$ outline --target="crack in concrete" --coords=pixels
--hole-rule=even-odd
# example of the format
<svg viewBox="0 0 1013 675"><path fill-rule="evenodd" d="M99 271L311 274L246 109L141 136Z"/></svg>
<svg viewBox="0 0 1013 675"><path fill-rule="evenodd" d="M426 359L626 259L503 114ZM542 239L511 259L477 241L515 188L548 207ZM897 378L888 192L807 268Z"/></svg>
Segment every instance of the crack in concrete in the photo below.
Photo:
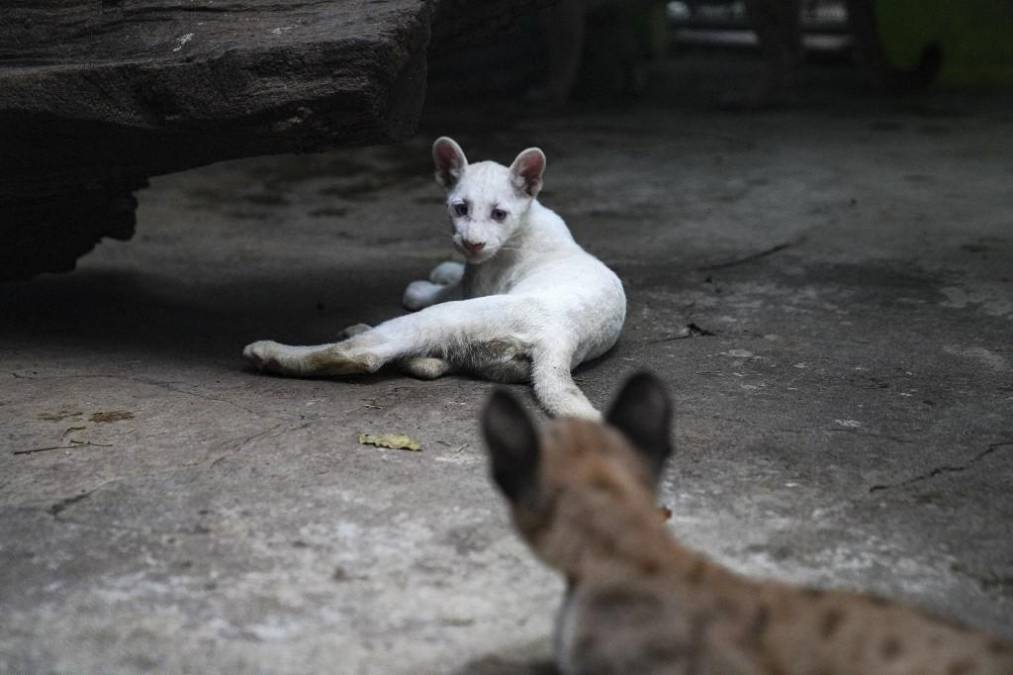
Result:
<svg viewBox="0 0 1013 675"><path fill-rule="evenodd" d="M887 440L903 444L910 444L915 442L915 440L894 435L845 427L840 428L835 427L826 429L827 432L832 432L845 433L853 435Z"/></svg>
<svg viewBox="0 0 1013 675"><path fill-rule="evenodd" d="M172 392L208 401L223 403L258 417L264 417L264 412L253 410L230 400L186 390L173 385L177 383L153 379L105 373L83 374L73 374L50 376L25 376L12 373L18 379L41 380L78 379L105 378L122 380L152 386Z"/></svg>
<svg viewBox="0 0 1013 675"><path fill-rule="evenodd" d="M30 455L58 450L65 450L82 448L87 447L113 447L113 444L103 443L96 443L84 441L78 441L71 439L71 445L50 446L11 451L11 454L15 456L26 455ZM83 429L84 427L78 428Z"/></svg>
<svg viewBox="0 0 1013 675"><path fill-rule="evenodd" d="M955 465L942 465L934 468L924 473L896 483L888 484L879 484L870 486L869 493L900 487L904 487L931 479L943 474L963 472L997 451L1001 448L1013 446L1013 441L1001 441L990 445L984 450L963 464Z"/></svg>
<svg viewBox="0 0 1013 675"><path fill-rule="evenodd" d="M252 442L261 438L270 436L277 431L295 431L308 427L310 423L302 423L284 430L285 424L279 423L265 429L238 439L238 444L234 451L213 457L207 457L200 461L182 464L178 466L169 467L160 471L135 473L108 479L91 489L70 497L62 499L49 506L46 510L56 520L62 523L88 527L97 527L90 524L61 517L62 513L75 504L82 501L98 491L112 484L140 477L153 476L175 472L203 465L210 467L215 466L226 458L241 452ZM105 525L98 529L111 530L138 531L137 528ZM220 445L231 445L236 441L225 441Z"/></svg>
<svg viewBox="0 0 1013 675"><path fill-rule="evenodd" d="M805 237L800 237L792 241L782 243L749 255L736 259L695 268L697 271L709 271L728 268L748 263L771 255L787 249L801 245L805 242Z"/></svg>
<svg viewBox="0 0 1013 675"><path fill-rule="evenodd" d="M47 510L55 519L60 520L58 517L60 513L74 504L88 498L94 492L106 484L104 483L95 488L71 497L65 498L51 505Z"/></svg>
<svg viewBox="0 0 1013 675"><path fill-rule="evenodd" d="M216 466L226 459L242 452L254 441L274 435L274 431L279 431L282 427L286 426L284 421L266 429L251 435L245 437L240 440L235 450L188 465L186 466L198 466L202 464L208 464L209 468ZM311 422L304 422L283 430L279 433L291 433L311 426ZM221 443L219 447L225 447L233 443L229 441Z"/></svg>
<svg viewBox="0 0 1013 675"><path fill-rule="evenodd" d="M656 344L698 337L709 337L716 336L716 333L700 326L694 322L689 322L682 329L674 334L643 341L641 344Z"/></svg>
<svg viewBox="0 0 1013 675"><path fill-rule="evenodd" d="M253 410L230 400L209 395L186 390L173 386L174 383L138 378L123 377L126 379L164 389L165 390L200 399L215 402L220 402L252 415L260 417L265 413Z"/></svg>

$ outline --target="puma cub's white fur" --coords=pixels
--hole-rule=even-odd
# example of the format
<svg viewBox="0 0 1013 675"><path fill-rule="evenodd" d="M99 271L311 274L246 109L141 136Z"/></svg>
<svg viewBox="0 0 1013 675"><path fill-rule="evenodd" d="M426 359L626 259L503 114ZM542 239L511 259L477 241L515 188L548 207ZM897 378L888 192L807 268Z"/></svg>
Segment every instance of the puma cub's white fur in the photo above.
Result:
<svg viewBox="0 0 1013 675"><path fill-rule="evenodd" d="M373 372L391 361L416 377L433 378L458 370L502 382L531 381L537 398L549 414L597 419L601 416L575 384L571 369L610 350L619 337L625 317L626 299L618 277L600 261L582 249L574 240L563 220L537 200L547 159L538 147L522 151L508 168L491 160L469 164L461 148L451 139L443 136L432 145L437 180L447 191L447 204L453 229L452 241L467 263L446 262L434 268L428 280L412 282L405 291L404 306L417 311L371 327L360 325L349 330L349 337L337 343L304 347L288 346L267 340L253 343L244 348L244 357L262 370L289 376L340 376Z"/></svg>

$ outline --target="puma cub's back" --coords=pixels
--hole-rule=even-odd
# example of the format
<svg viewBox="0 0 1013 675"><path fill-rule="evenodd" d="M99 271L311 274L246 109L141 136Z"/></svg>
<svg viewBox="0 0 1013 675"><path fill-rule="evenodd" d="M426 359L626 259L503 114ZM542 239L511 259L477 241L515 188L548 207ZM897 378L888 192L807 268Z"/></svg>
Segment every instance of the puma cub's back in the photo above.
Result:
<svg viewBox="0 0 1013 675"><path fill-rule="evenodd" d="M502 391L494 393L481 418L495 483L508 500L516 529L540 559L566 576L568 588L557 626L557 663L564 675L1013 675L1013 648L1006 642L907 607L867 595L815 589L745 578L680 545L668 530L656 505L656 485L670 452L671 406L663 385L651 375L638 374L626 384L606 417L607 425L576 419L556 419L540 435L516 400Z"/></svg>

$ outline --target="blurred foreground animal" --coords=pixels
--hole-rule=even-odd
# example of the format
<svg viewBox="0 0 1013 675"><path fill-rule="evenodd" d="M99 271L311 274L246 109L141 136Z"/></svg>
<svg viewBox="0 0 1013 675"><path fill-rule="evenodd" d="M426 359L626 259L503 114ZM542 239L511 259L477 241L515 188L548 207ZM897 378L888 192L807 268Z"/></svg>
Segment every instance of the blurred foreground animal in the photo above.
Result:
<svg viewBox="0 0 1013 675"><path fill-rule="evenodd" d="M374 372L391 361L415 377L431 379L460 370L499 382L532 382L537 399L550 414L599 419L600 415L572 380L571 369L603 354L616 343L625 320L626 301L621 281L606 265L577 245L562 218L537 200L547 159L538 147L521 151L509 168L490 160L469 164L459 145L445 136L433 144L437 180L447 191L447 206L452 227L452 242L468 262L448 262L435 267L427 281L415 281L407 287L403 302L408 309L421 310L371 327L361 324L348 329L349 337L340 342L315 346L289 346L270 341L258 341L245 347L244 357L261 370L288 376L346 376Z"/></svg>
<svg viewBox="0 0 1013 675"><path fill-rule="evenodd" d="M753 580L736 574L676 542L655 505L656 486L670 452L672 408L662 383L649 374L638 374L629 380L608 412L605 425L577 419L555 420L540 435L523 409L509 394L498 390L489 401L481 418L495 482L508 500L516 529L538 557L565 576L568 587L558 621L556 641L557 664L564 675L1013 675L1013 647L1000 640L872 596Z"/></svg>

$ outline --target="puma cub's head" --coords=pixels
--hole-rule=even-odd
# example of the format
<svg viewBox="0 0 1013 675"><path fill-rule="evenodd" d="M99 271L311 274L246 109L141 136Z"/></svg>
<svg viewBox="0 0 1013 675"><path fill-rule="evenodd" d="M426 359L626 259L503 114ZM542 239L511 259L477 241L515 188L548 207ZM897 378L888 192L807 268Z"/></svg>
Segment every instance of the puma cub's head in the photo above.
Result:
<svg viewBox="0 0 1013 675"><path fill-rule="evenodd" d="M437 180L448 192L447 204L453 229L452 237L454 244L471 263L481 263L492 258L517 229L530 205L541 189L546 160L544 153L538 148L529 148L521 152L509 168L490 160L469 164L460 146L449 137L441 137L433 144L433 156Z"/></svg>
<svg viewBox="0 0 1013 675"><path fill-rule="evenodd" d="M618 395L602 424L569 418L552 421L539 434L530 418L514 397L502 390L497 390L488 401L482 416L482 428L490 457L493 480L510 504L514 522L523 537L545 561L555 565L567 554L573 530L567 523L594 518L597 511L622 509L656 515L655 501L657 484L671 449L672 406L663 384L654 375L639 373L630 378Z"/></svg>

